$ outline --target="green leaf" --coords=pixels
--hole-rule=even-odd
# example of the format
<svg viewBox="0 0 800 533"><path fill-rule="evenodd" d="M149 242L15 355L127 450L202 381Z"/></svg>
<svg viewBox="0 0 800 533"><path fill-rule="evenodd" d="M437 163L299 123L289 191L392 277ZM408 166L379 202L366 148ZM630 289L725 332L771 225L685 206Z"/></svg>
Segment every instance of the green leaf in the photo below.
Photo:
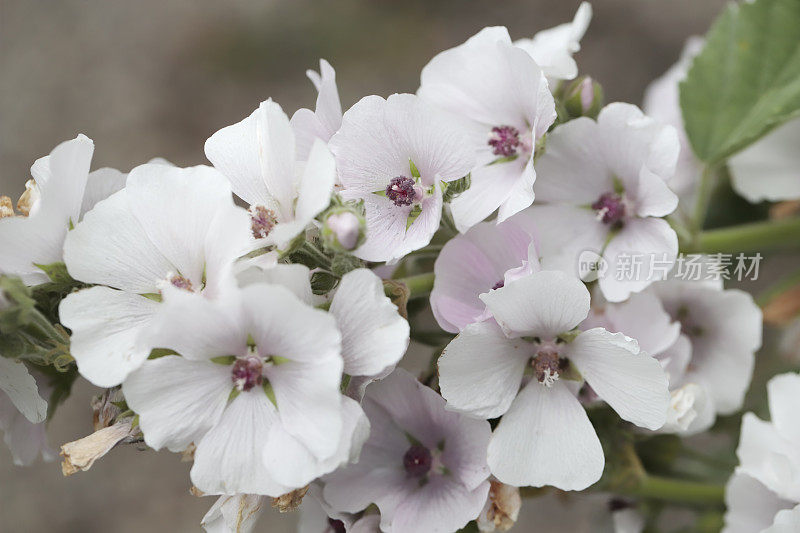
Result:
<svg viewBox="0 0 800 533"><path fill-rule="evenodd" d="M317 271L312 274L311 279L311 284L313 293L319 295L325 294L335 288L339 281L338 277L329 272L321 271Z"/></svg>
<svg viewBox="0 0 800 533"><path fill-rule="evenodd" d="M800 3L796 0L758 0L751 4L732 3L713 25L706 37L706 46L696 58L680 88L680 100L685 128L694 151L699 158L708 164L715 164L757 140L774 128L800 113Z"/></svg>

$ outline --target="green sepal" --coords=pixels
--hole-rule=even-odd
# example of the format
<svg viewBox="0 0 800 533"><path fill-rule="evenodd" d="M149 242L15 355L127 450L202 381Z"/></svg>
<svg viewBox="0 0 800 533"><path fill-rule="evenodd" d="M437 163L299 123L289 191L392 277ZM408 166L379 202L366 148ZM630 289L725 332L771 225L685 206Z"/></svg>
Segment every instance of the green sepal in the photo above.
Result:
<svg viewBox="0 0 800 533"><path fill-rule="evenodd" d="M504 157L500 157L494 160L487 165L488 166L515 161L515 160L520 156L516 154L514 155Z"/></svg>
<svg viewBox="0 0 800 533"><path fill-rule="evenodd" d="M415 204L409 213L408 217L406 221L406 231L420 215L422 213L422 209L420 205Z"/></svg>
<svg viewBox="0 0 800 533"><path fill-rule="evenodd" d="M236 356L232 355L225 356L220 356L209 359L213 363L221 365L231 365L236 361Z"/></svg>
<svg viewBox="0 0 800 533"><path fill-rule="evenodd" d="M413 177L418 179L422 177L418 169L412 160L409 160L410 171L412 176Z"/></svg>
<svg viewBox="0 0 800 533"><path fill-rule="evenodd" d="M273 388L271 384L265 379L263 383L263 389L266 395L273 405L277 406L277 402L275 393Z"/></svg>
<svg viewBox="0 0 800 533"><path fill-rule="evenodd" d="M442 182L443 196L443 202L446 203L450 202L471 187L471 174L467 174L466 176L450 182Z"/></svg>
<svg viewBox="0 0 800 533"><path fill-rule="evenodd" d="M172 355L179 355L176 351L170 349L164 348L155 348L151 350L151 351L148 357L149 360L156 359L167 356Z"/></svg>

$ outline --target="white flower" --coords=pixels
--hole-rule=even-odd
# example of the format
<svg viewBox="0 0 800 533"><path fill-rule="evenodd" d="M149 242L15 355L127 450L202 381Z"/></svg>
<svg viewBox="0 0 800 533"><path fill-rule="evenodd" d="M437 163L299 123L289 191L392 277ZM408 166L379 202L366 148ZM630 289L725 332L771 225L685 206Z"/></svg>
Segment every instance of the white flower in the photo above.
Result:
<svg viewBox="0 0 800 533"><path fill-rule="evenodd" d="M316 139L320 139L326 143L342 125L342 110L335 77L335 70L326 60L320 59L320 73L308 69L307 74L318 92L315 111L303 108L294 113L290 122L295 133L297 156L299 160L307 160Z"/></svg>
<svg viewBox="0 0 800 533"><path fill-rule="evenodd" d="M330 301L329 311L335 319L342 336L342 357L344 361L343 372L350 376L376 377L388 373L400 360L408 348L410 330L408 323L398 312L397 308L385 294L381 279L370 270L361 268L351 271L343 276ZM253 283L273 283L286 287L308 305L317 305L322 299L313 295L310 282L310 271L306 266L295 264L279 264L267 269L248 268L236 276L243 287Z"/></svg>
<svg viewBox="0 0 800 533"><path fill-rule="evenodd" d="M540 67L551 82L559 80L570 80L576 77L578 73L578 67L572 56L580 50L580 42L588 27L592 17L592 7L588 2L582 2L579 7L571 23L567 23L536 33L533 38L516 40L514 44L529 53Z"/></svg>
<svg viewBox="0 0 800 533"><path fill-rule="evenodd" d="M339 393L341 375L340 336L332 316L308 306L283 287L255 283L242 289L232 289L222 298L212 301L190 293L178 293L164 303L153 337L156 344L180 353L146 361L123 382L123 392L130 407L138 414L146 443L154 449L184 450L191 442L196 444L191 479L205 494L258 494L276 497L302 486L351 459L353 441L362 438L365 421L359 405Z"/></svg>
<svg viewBox="0 0 800 533"><path fill-rule="evenodd" d="M381 530L396 533L414 533L420 531L456 531L478 516L485 502L489 487L486 460L486 446L490 433L489 423L445 410L445 401L430 388L424 386L406 371L398 368L388 377L368 387L364 402L373 430L364 447L359 461L335 472L325 479L324 499L334 509L353 514L366 508L374 502L381 512Z"/></svg>
<svg viewBox="0 0 800 533"><path fill-rule="evenodd" d="M246 248L249 238L247 213L234 205L228 184L218 172L209 167L178 168L161 164L148 164L137 167L131 171L125 188L97 204L67 236L64 246L64 260L71 276L76 280L99 285L69 295L61 302L59 310L61 322L72 330L71 351L83 376L96 385L106 387L121 383L127 374L142 363L153 347L146 336L159 306L159 294L166 288L199 291L210 297L218 296L226 282L232 285L231 270L233 262Z"/></svg>
<svg viewBox="0 0 800 533"><path fill-rule="evenodd" d="M440 223L442 204L442 183L458 179L468 174L474 165L474 156L458 119L413 95L396 93L386 100L377 96L366 96L344 114L342 126L330 141L330 147L336 157L336 163L343 188L341 194L346 200L363 200L366 209L367 233L366 242L354 251L354 255L369 261L389 261L398 259L428 244Z"/></svg>
<svg viewBox="0 0 800 533"><path fill-rule="evenodd" d="M488 459L492 472L503 483L518 486L552 485L565 490L581 490L599 480L604 467L604 455L597 436L575 393L583 380L624 419L648 429L658 429L664 424L669 400L666 377L658 362L640 349L632 339L597 328L576 334L572 330L585 319L589 310L589 293L580 281L561 272L542 271L511 282L501 288L480 296L498 323L486 322L468 325L445 349L439 361L440 386L449 408L486 418L502 417L489 444ZM528 365L532 366L532 377L526 385L522 381Z"/></svg>
<svg viewBox="0 0 800 533"><path fill-rule="evenodd" d="M229 179L233 192L250 206L252 236L256 241L253 246L274 246L282 250L313 221L316 216L328 206L336 175L335 164L332 156L322 140L314 142L305 162L297 160L296 139L288 118L279 105L271 100L266 100L249 116L238 123L219 130L205 142L205 153L211 163Z"/></svg>
<svg viewBox="0 0 800 533"><path fill-rule="evenodd" d="M674 211L678 199L665 183L674 171L679 146L675 128L657 123L631 104L614 103L603 108L596 121L582 117L563 124L549 134L546 151L537 162L539 176L535 188L538 202L550 204L533 206L522 215L532 222L543 267L575 273L581 253L587 250L601 254L608 263L608 274L599 278L599 285L605 298L613 302L625 300L631 293L641 291L658 277L658 270L648 268L651 263L668 267L676 260L678 245L676 233L662 217ZM641 267L639 274L626 275L624 259L635 255Z"/></svg>
<svg viewBox="0 0 800 533"><path fill-rule="evenodd" d="M709 425L713 420L713 413L731 414L741 407L752 376L755 351L761 347L762 314L751 295L737 289L722 290L721 284L716 286L708 283L672 279L652 285L652 289L671 318L681 324L681 336L667 352L662 352L661 359L667 362L665 368L670 374L671 385L694 383L704 388L711 408L711 421L703 422Z"/></svg>
<svg viewBox="0 0 800 533"><path fill-rule="evenodd" d="M479 296L518 278L540 269L532 236L513 221L513 219L499 224L491 222L477 224L464 234L458 235L445 244L436 260L434 267L435 279L430 298L431 309L440 327L448 332L457 333L469 324L486 320L491 316Z"/></svg>
<svg viewBox="0 0 800 533"><path fill-rule="evenodd" d="M457 228L462 232L484 219L499 207L498 221L502 221L530 205L534 200L533 185L536 178L533 162L534 151L556 116L553 98L541 69L526 52L513 45L505 27L490 27L484 29L461 45L438 54L423 69L418 94L423 98L470 121L462 127L469 135L469 146L477 155L477 165L471 173L471 187L452 201L451 208Z"/></svg>
<svg viewBox="0 0 800 533"><path fill-rule="evenodd" d="M37 160L31 168L33 181L29 181L23 203L28 216L7 216L0 219L0 272L19 276L28 285L36 285L50 280L38 266L61 261L63 242L69 228L79 221L94 147L93 142L82 134L74 139L61 143L48 155Z"/></svg>
<svg viewBox="0 0 800 533"><path fill-rule="evenodd" d="M786 373L772 378L767 385L767 394L772 422L762 421L752 413L746 413L743 418L739 445L737 451L740 465L726 487L726 503L728 508L723 533L786 533L797 531L800 524L800 443L800 426L796 412L800 397L800 374Z"/></svg>

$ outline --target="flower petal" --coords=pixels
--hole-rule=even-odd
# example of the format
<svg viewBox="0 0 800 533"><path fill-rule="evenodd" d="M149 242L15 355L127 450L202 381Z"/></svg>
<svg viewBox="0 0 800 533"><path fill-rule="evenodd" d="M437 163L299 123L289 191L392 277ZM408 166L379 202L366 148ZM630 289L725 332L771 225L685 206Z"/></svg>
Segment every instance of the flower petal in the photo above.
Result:
<svg viewBox="0 0 800 533"><path fill-rule="evenodd" d="M438 362L439 379L442 395L448 402L448 408L487 419L498 417L507 411L519 391L525 366L531 355L526 343L518 339L508 339L494 322L484 322L469 325L445 348Z"/></svg>
<svg viewBox="0 0 800 533"><path fill-rule="evenodd" d="M342 336L342 356L344 360L344 372L349 375L375 375L386 368L399 362L404 355L409 342L409 326L407 321L399 315L397 308L385 294L382 281L368 269L357 269L346 274L342 279L331 302L330 311L335 317Z"/></svg>
<svg viewBox="0 0 800 533"><path fill-rule="evenodd" d="M160 164L146 164L135 168L130 172L126 186L129 205L134 215L155 247L167 258L180 275L191 281L196 288L202 286L204 268L206 263L205 244L209 230L218 211L235 208L228 183L218 171L210 167L204 166L181 168Z"/></svg>
<svg viewBox="0 0 800 533"><path fill-rule="evenodd" d="M193 483L203 492L209 494L226 494L231 495L239 493L256 494L276 497L300 487L285 486L272 479L262 460L262 452L272 427L279 422L274 406L260 387L240 394L225 408L215 425L197 441L194 462L190 475Z"/></svg>
<svg viewBox="0 0 800 533"><path fill-rule="evenodd" d="M764 532L772 523L777 511L791 507L790 502L781 499L774 493L755 479L745 474L736 471L726 484L725 499L727 510L725 514L725 526L722 533L743 533Z"/></svg>
<svg viewBox="0 0 800 533"><path fill-rule="evenodd" d="M552 485L563 490L583 490L600 479L604 468L604 456L600 442L582 406L561 380L547 388L534 379L520 393L495 430L488 448L488 461L492 472L501 482L516 486L537 486Z"/></svg>
<svg viewBox="0 0 800 533"><path fill-rule="evenodd" d="M122 189L125 185L128 175L113 168L101 168L89 173L86 185L80 212L81 218L99 202L107 198Z"/></svg>
<svg viewBox="0 0 800 533"><path fill-rule="evenodd" d="M72 331L70 350L77 363L80 374L94 384L101 387L109 387L120 384L130 372L139 367L148 356L152 346L146 338L146 333L153 324L159 303L139 295L98 286L71 293L59 305L60 322Z"/></svg>
<svg viewBox="0 0 800 533"><path fill-rule="evenodd" d="M800 445L800 421L797 415L797 408L800 404L800 375L793 373L786 373L774 377L768 382L767 387L770 414L773 423L777 430L783 437Z"/></svg>
<svg viewBox="0 0 800 533"><path fill-rule="evenodd" d="M31 376L26 367L21 361L0 356L0 391L5 392L11 402L22 415L31 423L39 423L44 421L47 415L47 402L40 396L36 380Z"/></svg>
<svg viewBox="0 0 800 533"><path fill-rule="evenodd" d="M518 337L530 335L549 340L576 327L588 314L590 303L589 292L580 280L558 271L541 271L513 281L501 288L481 295L489 310L508 336Z"/></svg>
<svg viewBox="0 0 800 533"><path fill-rule="evenodd" d="M637 343L620 333L611 333L601 328L595 328L581 333L569 344L567 353L570 363L574 364L585 380L603 400L607 402L622 418L642 427L654 430L664 425L669 404L668 380L659 362L647 353L639 351Z"/></svg>
<svg viewBox="0 0 800 533"><path fill-rule="evenodd" d="M128 201L128 190L123 190L98 203L73 230L68 233L64 245L64 261L71 276L76 279L88 283L107 285L116 288L137 293L157 293L159 281L165 279L168 273L177 269L149 238L135 216Z"/></svg>
<svg viewBox="0 0 800 533"><path fill-rule="evenodd" d="M265 368L265 373L274 390L280 418L284 428L306 446L316 457L323 459L333 455L338 444L342 425L341 403L339 389L343 364L340 353L340 335L333 316L323 311L309 307L283 287L258 284L245 287L242 294L246 314L251 321L249 330L261 354L283 357L289 360Z"/></svg>
<svg viewBox="0 0 800 533"><path fill-rule="evenodd" d="M233 388L229 366L219 365L204 361L193 361L177 356L170 355L147 361L136 371L130 374L123 384L123 392L128 404L139 416L139 422L147 444L157 450L165 447L174 452L182 451L193 442L197 443L219 420Z"/></svg>
<svg viewBox="0 0 800 533"><path fill-rule="evenodd" d="M619 302L628 298L631 293L639 292L655 281L663 279L674 263L678 252L678 242L676 233L665 220L653 218L635 218L627 221L624 227L612 237L603 254L608 266L607 274L599 278L599 285L605 298L612 302Z"/></svg>

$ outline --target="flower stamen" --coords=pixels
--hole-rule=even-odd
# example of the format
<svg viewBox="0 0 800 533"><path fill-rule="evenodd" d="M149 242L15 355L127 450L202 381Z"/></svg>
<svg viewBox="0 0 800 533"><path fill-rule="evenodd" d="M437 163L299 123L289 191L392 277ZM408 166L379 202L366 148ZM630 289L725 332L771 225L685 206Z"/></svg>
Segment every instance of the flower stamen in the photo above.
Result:
<svg viewBox="0 0 800 533"><path fill-rule="evenodd" d="M403 176L399 176L392 179L386 189L386 197L392 201L397 206L409 206L419 199L414 179Z"/></svg>
<svg viewBox="0 0 800 533"><path fill-rule="evenodd" d="M266 238L274 227L278 222L275 212L261 205L253 205L248 210L251 217L251 229L253 236L257 239Z"/></svg>

